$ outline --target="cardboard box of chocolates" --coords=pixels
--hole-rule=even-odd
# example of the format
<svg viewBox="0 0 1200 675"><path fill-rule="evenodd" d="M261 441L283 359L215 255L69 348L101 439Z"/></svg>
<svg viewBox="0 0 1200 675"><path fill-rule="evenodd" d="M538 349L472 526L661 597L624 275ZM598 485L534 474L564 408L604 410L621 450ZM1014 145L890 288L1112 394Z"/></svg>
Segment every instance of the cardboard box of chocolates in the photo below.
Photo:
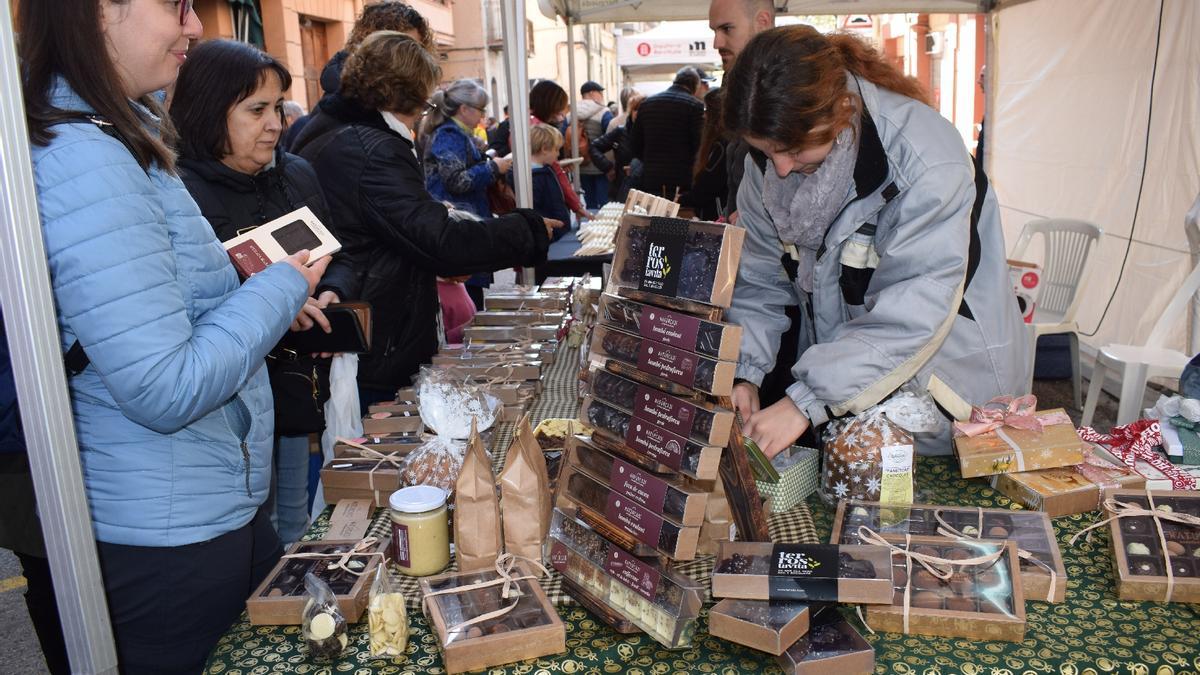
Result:
<svg viewBox="0 0 1200 675"><path fill-rule="evenodd" d="M938 521L939 517L951 527L969 537L1014 540L1019 550L1031 553L1032 560L1020 560L1019 565L1024 597L1034 601L1060 602L1064 600L1068 580L1059 545L1049 518L1045 513L1019 510L929 505L898 506L855 500L842 500L837 507L832 529L831 543L860 543L858 527L865 526L881 534L902 536L906 534L936 536L941 525Z"/></svg>
<svg viewBox="0 0 1200 675"><path fill-rule="evenodd" d="M553 292L542 292L535 290L524 291L514 288L502 288L495 290L485 289L484 298L484 307L485 311L498 310L528 310L532 309L558 311L564 311L568 303L567 296L561 293Z"/></svg>
<svg viewBox="0 0 1200 675"><path fill-rule="evenodd" d="M693 390L716 396L727 396L731 394L736 366L734 361L719 361L613 328L600 325L593 332L590 358L594 365L625 374L641 372L656 378L650 383L686 396Z"/></svg>
<svg viewBox="0 0 1200 675"><path fill-rule="evenodd" d="M486 381L513 382L540 380L543 370L543 363L539 360L511 361L495 363L477 363L469 360L465 361L460 360L453 363L435 363L434 367L438 369L452 370L464 380L482 379Z"/></svg>
<svg viewBox="0 0 1200 675"><path fill-rule="evenodd" d="M303 611L308 598L304 583L305 574L310 572L327 583L337 598L339 608L349 624L357 622L367 606L369 589L376 565L380 563L389 543L388 539L323 540L294 543L245 603L251 625L301 624ZM344 567L332 567L345 553L360 548L361 553L350 557ZM290 558L285 556L295 554L309 555L314 557Z"/></svg>
<svg viewBox="0 0 1200 675"><path fill-rule="evenodd" d="M494 310L479 312L475 314L472 320L472 325L481 326L517 326L526 325L561 324L565 316L562 310L524 309L522 310Z"/></svg>
<svg viewBox="0 0 1200 675"><path fill-rule="evenodd" d="M345 490L382 491L390 494L401 487L400 467L387 460L381 460L377 458L344 456L340 458L334 458L325 463L320 473L324 489ZM396 455L394 461L402 467L403 456Z"/></svg>
<svg viewBox="0 0 1200 675"><path fill-rule="evenodd" d="M716 604L709 612L709 631L711 635L777 656L781 654L809 630L809 607L806 603L791 601L769 601L726 599Z"/></svg>
<svg viewBox="0 0 1200 675"><path fill-rule="evenodd" d="M397 433L420 433L424 428L419 412L403 411L405 412L380 412L370 413L362 419L363 433L367 435L375 435Z"/></svg>
<svg viewBox="0 0 1200 675"><path fill-rule="evenodd" d="M1164 550L1152 515L1137 515L1117 518L1109 524L1114 571L1119 597L1123 600L1167 601L1168 580L1167 571L1170 565L1170 602L1200 602L1200 526L1177 522L1163 518L1159 519L1166 545ZM1182 514L1200 518L1200 491L1167 491L1151 491L1154 510L1164 514ZM1138 490L1114 490L1107 497L1151 511L1147 492Z"/></svg>
<svg viewBox="0 0 1200 675"><path fill-rule="evenodd" d="M656 425L679 436L692 439L704 445L723 446L729 444L734 415L732 411L707 402L688 400L603 370L594 368L589 371L589 384L592 397L632 413L633 417Z"/></svg>
<svg viewBox="0 0 1200 675"><path fill-rule="evenodd" d="M406 454L421 446L424 442L421 438L419 433L406 433L404 434L396 434L374 435L349 440L383 454L397 453ZM334 457L365 457L358 447L343 443L335 443L334 448Z"/></svg>
<svg viewBox="0 0 1200 675"><path fill-rule="evenodd" d="M705 320L682 312L674 311L605 293L600 300L599 320L602 324L644 337L672 347L710 358L725 361L736 361L739 353L742 331L742 326Z"/></svg>
<svg viewBox="0 0 1200 675"><path fill-rule="evenodd" d="M875 655L873 647L842 616L834 607L827 607L812 613L808 633L801 637L778 658L777 662L785 675L826 675L831 672L843 675L873 674L875 668Z"/></svg>
<svg viewBox="0 0 1200 675"><path fill-rule="evenodd" d="M1041 432L1004 426L993 431L974 437L960 436L953 440L963 478L967 478L1076 465L1083 462L1083 451L1088 445L1080 439L1069 417L1062 408L1036 412L1043 426Z"/></svg>
<svg viewBox="0 0 1200 675"><path fill-rule="evenodd" d="M891 603L892 596L891 552L886 547L866 545L783 544L767 542L745 542L721 541L712 576L712 593L714 597L756 600L788 600L810 602L870 603Z"/></svg>
<svg viewBox="0 0 1200 675"><path fill-rule="evenodd" d="M904 633L904 599L907 586L909 595L908 626L907 633L976 639L1020 642L1024 637L1026 622L1023 591L1018 568L1017 548L1014 541L949 539L940 537L906 537L883 535L894 545L925 555L952 561L982 557L1001 552L998 559L978 565L951 565L952 574L947 580L940 579L918 563L900 555L894 557L893 570L895 589L893 600L890 605L867 605L866 620L876 631Z"/></svg>
<svg viewBox="0 0 1200 675"><path fill-rule="evenodd" d="M558 346L556 341L549 342L479 343L460 345L446 345L441 348L438 354L434 356L434 360L451 358L466 359L479 358L483 359L504 358L536 358L547 364L554 363Z"/></svg>
<svg viewBox="0 0 1200 675"><path fill-rule="evenodd" d="M459 673L565 652L565 626L536 579L521 579L513 584L520 594L513 609L499 616L466 626L460 624L512 605L512 599L502 597L503 584L466 588L478 583L500 579L495 569L479 572L456 572L420 579L421 594L427 597L424 607L432 631L436 633L447 673ZM513 577L532 575L531 568L520 562L513 571Z"/></svg>
<svg viewBox="0 0 1200 675"><path fill-rule="evenodd" d="M596 598L643 630L653 639L667 648L680 648L690 644L696 632L698 619L704 600L704 587L692 579L671 570L654 559L640 559L629 554L619 546L608 541L581 521L555 508L549 535L545 545L545 554L552 566L564 576L581 586Z"/></svg>
<svg viewBox="0 0 1200 675"><path fill-rule="evenodd" d="M700 221L691 221L673 218L625 215L621 220L617 235L610 285L668 298L675 298L722 307L729 307L745 233L742 228Z"/></svg>
<svg viewBox="0 0 1200 675"><path fill-rule="evenodd" d="M990 477L991 486L1014 501L1030 509L1045 512L1050 518L1093 511L1100 509L1107 490L1144 488L1147 479L1131 469L1112 463L1087 450L1085 463L1075 466L1007 474L998 474Z"/></svg>
<svg viewBox="0 0 1200 675"><path fill-rule="evenodd" d="M368 408L368 414L383 413L399 414L408 413L415 415L419 414L419 405L415 400L411 401L401 401L393 400L371 404Z"/></svg>
<svg viewBox="0 0 1200 675"><path fill-rule="evenodd" d="M713 480L717 478L722 447L706 445L673 433L652 422L634 418L632 413L588 396L580 407L579 420L593 427L593 442L650 471L659 473L675 471L698 480Z"/></svg>
<svg viewBox="0 0 1200 675"><path fill-rule="evenodd" d="M374 507L379 508L389 507L389 497L393 490L380 490L341 488L323 486L323 496L328 504L335 504L344 500L365 500L371 502Z"/></svg>
<svg viewBox="0 0 1200 675"><path fill-rule="evenodd" d="M528 340L543 341L556 340L560 329L559 324L542 324L538 325L529 324L518 326L467 326L464 330L464 339L471 343L496 343L515 342Z"/></svg>
<svg viewBox="0 0 1200 675"><path fill-rule="evenodd" d="M568 438L566 465L577 467L591 476L603 480L612 491L633 501L644 508L677 522L684 526L699 526L703 523L709 493L691 486L677 477L655 475L603 449L583 436L575 435Z"/></svg>
<svg viewBox="0 0 1200 675"><path fill-rule="evenodd" d="M699 522L696 526L685 526L641 504L649 497L629 498L623 488L614 488L607 483L607 479L594 476L576 466L568 465L563 467L558 476L556 502L560 508L580 507L591 512L592 519L601 518L610 525L628 534L638 546L629 546L634 552L643 555L662 554L674 560L685 561L695 558L700 532Z"/></svg>

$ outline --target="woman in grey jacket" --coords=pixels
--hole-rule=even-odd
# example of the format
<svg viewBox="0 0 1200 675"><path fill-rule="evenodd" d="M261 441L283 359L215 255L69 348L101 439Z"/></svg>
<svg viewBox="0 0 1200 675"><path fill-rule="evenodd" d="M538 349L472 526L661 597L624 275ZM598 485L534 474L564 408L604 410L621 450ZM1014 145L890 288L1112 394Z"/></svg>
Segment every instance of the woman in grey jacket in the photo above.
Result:
<svg viewBox="0 0 1200 675"><path fill-rule="evenodd" d="M726 78L723 114L727 131L743 137L753 148L738 195L740 221L748 231L729 318L745 327L733 400L746 423L745 432L772 457L809 429L835 416L859 413L898 390L930 391L952 415L1002 394L1022 394L1026 382L1027 344L1009 283L997 203L984 175L977 173L956 129L928 104L924 90L856 37L839 34L825 36L805 25L766 30L749 43ZM782 400L760 411L757 386L773 368L780 337L790 324L783 310L789 304L802 306L801 356L791 370L796 380ZM949 452L948 442L921 448L924 453Z"/></svg>

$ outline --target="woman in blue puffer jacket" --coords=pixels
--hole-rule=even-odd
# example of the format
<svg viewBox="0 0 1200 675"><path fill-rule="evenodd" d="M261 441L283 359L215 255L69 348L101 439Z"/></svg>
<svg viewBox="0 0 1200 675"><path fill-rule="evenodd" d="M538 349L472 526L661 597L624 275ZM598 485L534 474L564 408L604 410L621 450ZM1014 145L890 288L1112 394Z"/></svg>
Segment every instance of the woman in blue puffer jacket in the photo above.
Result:
<svg viewBox="0 0 1200 675"><path fill-rule="evenodd" d="M241 285L224 249L175 172L159 92L174 82L191 40L202 34L191 1L129 0L42 0L20 3L21 59L36 186L64 353L77 343L86 356L86 365L68 379L82 466L119 658L123 672L198 673L214 643L241 612L246 598L280 555L279 542L261 505L267 497L272 447L272 400L263 358L291 324L328 264L326 259L306 268L307 251L271 266Z"/></svg>

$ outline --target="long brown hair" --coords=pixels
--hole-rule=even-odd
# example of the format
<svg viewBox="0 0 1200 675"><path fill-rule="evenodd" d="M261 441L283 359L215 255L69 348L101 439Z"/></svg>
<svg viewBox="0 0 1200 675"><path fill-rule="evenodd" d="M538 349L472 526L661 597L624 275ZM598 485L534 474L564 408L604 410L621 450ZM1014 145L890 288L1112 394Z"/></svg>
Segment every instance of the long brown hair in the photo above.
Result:
<svg viewBox="0 0 1200 675"><path fill-rule="evenodd" d="M768 139L789 150L822 145L831 141L849 122L861 104L857 96L847 91L846 71L881 87L928 104L929 98L921 83L902 73L866 42L851 34L837 33L825 36L809 25L798 24L764 31L749 42L726 77L722 107L725 129L730 133ZM822 131L812 134L812 128L827 125Z"/></svg>
<svg viewBox="0 0 1200 675"><path fill-rule="evenodd" d="M724 132L722 122L722 87L717 87L709 91L704 98L705 109L703 126L700 144L693 170L693 183L695 183L708 166L712 149L724 141Z"/></svg>
<svg viewBox="0 0 1200 675"><path fill-rule="evenodd" d="M158 119L151 119L131 105L124 92L124 85L109 54L101 26L100 0L26 0L18 6L19 43L24 101L31 142L37 145L48 145L55 135L51 127L62 122L79 120L81 112L56 108L49 99L56 75L61 76L78 96L114 127L144 170L155 163L167 171L174 171L175 155L171 148L174 141L174 128L155 95L142 96L138 101Z"/></svg>

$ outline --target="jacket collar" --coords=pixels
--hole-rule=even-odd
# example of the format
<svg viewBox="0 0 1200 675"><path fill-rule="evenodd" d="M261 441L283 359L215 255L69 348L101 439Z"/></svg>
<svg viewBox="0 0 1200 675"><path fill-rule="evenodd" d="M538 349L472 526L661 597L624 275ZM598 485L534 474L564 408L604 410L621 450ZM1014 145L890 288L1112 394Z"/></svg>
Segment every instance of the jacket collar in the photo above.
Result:
<svg viewBox="0 0 1200 675"><path fill-rule="evenodd" d="M235 170L216 159L183 157L179 159L180 166L206 181L219 184L237 192L253 192L256 188L254 183L270 176L273 171L282 171L287 162L286 154L277 147L275 154L275 163L256 174L252 176Z"/></svg>

